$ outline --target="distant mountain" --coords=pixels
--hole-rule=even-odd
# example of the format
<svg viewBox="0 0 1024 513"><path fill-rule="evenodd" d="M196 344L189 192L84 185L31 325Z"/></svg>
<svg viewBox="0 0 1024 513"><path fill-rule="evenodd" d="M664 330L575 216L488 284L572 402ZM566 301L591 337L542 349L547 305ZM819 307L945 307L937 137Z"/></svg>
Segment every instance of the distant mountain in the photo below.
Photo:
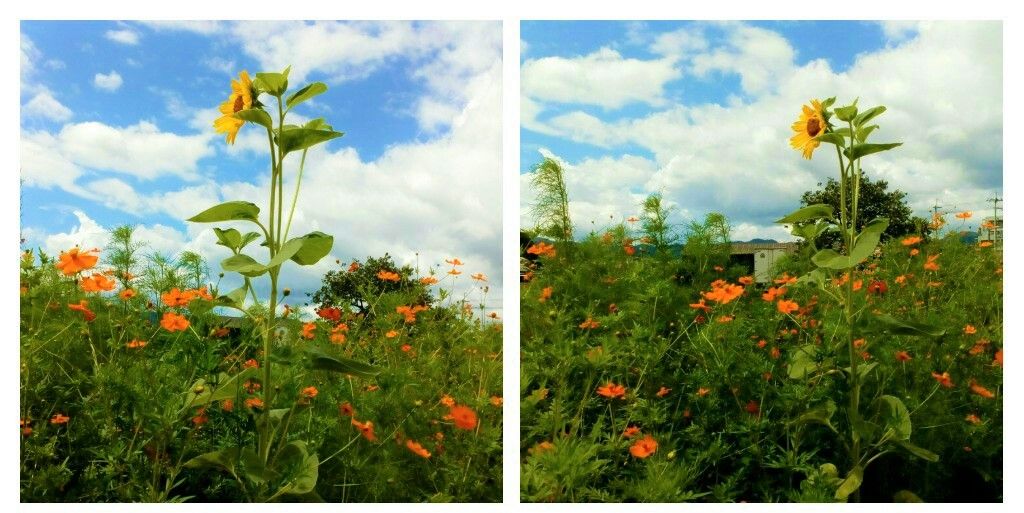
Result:
<svg viewBox="0 0 1024 513"><path fill-rule="evenodd" d="M748 241L734 241L732 242L739 243L764 244L771 244L778 243L778 241L773 239L767 239L755 238Z"/></svg>

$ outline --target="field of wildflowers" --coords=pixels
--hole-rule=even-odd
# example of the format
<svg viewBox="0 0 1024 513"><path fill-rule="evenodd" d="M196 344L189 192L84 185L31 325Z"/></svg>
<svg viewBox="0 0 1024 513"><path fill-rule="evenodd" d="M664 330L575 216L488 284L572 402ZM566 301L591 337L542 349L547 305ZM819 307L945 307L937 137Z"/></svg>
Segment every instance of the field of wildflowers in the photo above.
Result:
<svg viewBox="0 0 1024 513"><path fill-rule="evenodd" d="M727 219L716 213L678 233L664 222L665 212L656 194L639 207L642 213L577 241L572 235L558 163L549 159L538 166L534 184L539 190L538 230L524 245L521 293L521 497L523 501L778 502L885 501L1000 501L1002 496L1002 253L997 244L967 242L938 215L926 232L881 240L887 221L856 222L861 157L900 146L866 142L884 106L860 111L855 103L833 110L831 99L804 106L790 144L807 158L834 145L839 160L842 208L813 204L778 220L804 241L800 250L777 263L767 282L759 283L748 266L730 259ZM837 247L816 248L814 240L826 230L841 234ZM668 242L684 240L680 250Z"/></svg>
<svg viewBox="0 0 1024 513"><path fill-rule="evenodd" d="M185 252L176 259L144 257L129 225L117 229L108 248L68 247L57 256L26 249L21 260L21 500L28 502L328 501L345 502L500 501L502 396L500 320L449 294L456 281L470 279L485 291L487 276L462 272L466 265L455 257L420 276L398 266L376 266L374 274L360 273L361 262L341 263L335 274L358 276L348 283L359 295L358 307L327 292L306 310L279 276L283 265L314 265L331 251L334 237L321 232L289 237L307 149L342 135L320 118L298 126L285 122L291 108L326 91L327 85L316 81L289 94L288 71L238 75L213 127L231 143L247 123L266 130L270 160L270 196L266 213L250 201L229 201L200 212L188 221L231 225L213 228L220 244L233 252L219 267L240 277L241 288L223 291L220 278L211 280L201 256ZM285 196L284 174L298 173L296 191Z"/></svg>

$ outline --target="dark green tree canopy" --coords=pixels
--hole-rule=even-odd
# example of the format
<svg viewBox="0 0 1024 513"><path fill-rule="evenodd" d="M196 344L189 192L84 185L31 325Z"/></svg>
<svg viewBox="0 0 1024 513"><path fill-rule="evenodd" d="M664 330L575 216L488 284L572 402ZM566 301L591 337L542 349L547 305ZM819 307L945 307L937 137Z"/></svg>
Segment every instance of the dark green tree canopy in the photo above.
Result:
<svg viewBox="0 0 1024 513"><path fill-rule="evenodd" d="M883 242L891 238L915 234L927 235L929 231L927 221L922 218L914 216L912 211L906 202L906 193L899 190L889 190L887 181L883 180L872 181L865 175L861 179L859 192L857 226L858 231L874 219L881 217L889 218L889 226L882 236ZM840 201L839 182L830 177L825 184L818 183L819 190L806 191L801 198L801 205L825 204L830 205L838 212ZM816 243L819 248L841 246L840 236L837 232L826 231L817 238ZM847 209L852 208L851 198L847 198Z"/></svg>
<svg viewBox="0 0 1024 513"><path fill-rule="evenodd" d="M323 278L321 288L311 295L311 302L321 307L335 306L345 309L353 309L360 313L367 313L373 300L385 293L394 292L412 292L416 294L418 304L431 304L434 300L426 287L413 277L415 270L409 265L398 267L386 252L382 258L367 257L365 264L357 260L353 262L355 269L350 271L351 267L329 271ZM382 270L399 274L399 281L381 280L378 275Z"/></svg>

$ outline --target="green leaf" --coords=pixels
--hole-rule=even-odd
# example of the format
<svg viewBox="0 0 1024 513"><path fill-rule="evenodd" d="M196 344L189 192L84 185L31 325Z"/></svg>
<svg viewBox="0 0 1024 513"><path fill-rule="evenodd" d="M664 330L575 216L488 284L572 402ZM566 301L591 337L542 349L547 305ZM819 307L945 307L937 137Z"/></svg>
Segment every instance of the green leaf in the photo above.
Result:
<svg viewBox="0 0 1024 513"><path fill-rule="evenodd" d="M306 266L315 264L330 252L333 246L333 236L317 231L289 241L300 241L300 247L290 258L300 265Z"/></svg>
<svg viewBox="0 0 1024 513"><path fill-rule="evenodd" d="M806 411L794 420L789 423L793 425L809 424L814 423L823 425L836 432L836 428L831 423L831 419L837 409L836 405L831 399L826 401Z"/></svg>
<svg viewBox="0 0 1024 513"><path fill-rule="evenodd" d="M238 249L241 244L242 237L239 231L233 228L225 230L215 227L213 229L218 239L218 245L221 245L233 250Z"/></svg>
<svg viewBox="0 0 1024 513"><path fill-rule="evenodd" d="M299 251L302 245L302 241L299 239L292 239L284 244L267 265L268 270L281 265L288 260Z"/></svg>
<svg viewBox="0 0 1024 513"><path fill-rule="evenodd" d="M878 365L878 362L872 362L859 365L857 369L858 379L862 380L867 377L870 372ZM843 367L842 369L848 377L852 375L852 367Z"/></svg>
<svg viewBox="0 0 1024 513"><path fill-rule="evenodd" d="M906 407L900 399L894 396L888 395L883 395L876 400L875 405L877 409L880 421L889 429L891 429L894 435L893 441L905 441L909 439L912 433L912 424L909 412Z"/></svg>
<svg viewBox="0 0 1024 513"><path fill-rule="evenodd" d="M864 331L871 332L887 332L896 335L940 337L945 334L945 329L934 325L902 320L893 317L887 314L873 315L872 320L877 322L869 327Z"/></svg>
<svg viewBox="0 0 1024 513"><path fill-rule="evenodd" d="M211 390L211 385L202 380L197 381L188 392L190 399L186 399L185 409L197 407L216 401L220 401L237 397L245 380L259 376L259 369L255 368L246 368L232 376L225 373L219 373L220 383L216 389ZM203 391L197 395L195 391L202 387Z"/></svg>
<svg viewBox="0 0 1024 513"><path fill-rule="evenodd" d="M183 467L192 469L213 468L221 469L233 474L239 458L240 448L233 447L210 452L194 457L185 463Z"/></svg>
<svg viewBox="0 0 1024 513"><path fill-rule="evenodd" d="M870 120L885 112L887 108L884 106L877 106L863 112L856 116L853 120L853 124L856 126L860 126Z"/></svg>
<svg viewBox="0 0 1024 513"><path fill-rule="evenodd" d="M831 97L821 102L822 109L827 109L832 106L835 102L836 101L836 97Z"/></svg>
<svg viewBox="0 0 1024 513"><path fill-rule="evenodd" d="M238 250L243 248L253 241L258 239L262 235L257 232L248 232L243 236L240 244Z"/></svg>
<svg viewBox="0 0 1024 513"><path fill-rule="evenodd" d="M307 349L306 353L309 358L311 368L315 370L323 370L353 375L357 377L366 378L372 377L377 375L383 370L378 367L373 366L366 363L342 357L335 357L327 354L315 349Z"/></svg>
<svg viewBox="0 0 1024 513"><path fill-rule="evenodd" d="M236 118L261 125L269 129L273 129L273 123L269 114L261 108L252 108L236 112L234 115Z"/></svg>
<svg viewBox="0 0 1024 513"><path fill-rule="evenodd" d="M838 500L845 500L860 487L863 479L863 468L857 464L849 473L839 486L835 494L835 498Z"/></svg>
<svg viewBox="0 0 1024 513"><path fill-rule="evenodd" d="M833 206L825 204L814 204L799 209L774 222L780 224L787 224L798 223L814 219L823 218L831 218L833 215Z"/></svg>
<svg viewBox="0 0 1024 513"><path fill-rule="evenodd" d="M267 72L261 72L256 74L255 84L259 90L278 97L284 94L288 87L288 75L290 72L290 65L282 73Z"/></svg>
<svg viewBox="0 0 1024 513"><path fill-rule="evenodd" d="M286 99L286 104L289 109L314 97L327 91L327 85L321 82L314 82L302 88L291 95Z"/></svg>
<svg viewBox="0 0 1024 513"><path fill-rule="evenodd" d="M851 149L844 150L844 155L851 160L855 160L867 155L892 149L902 145L902 143L887 143L883 144L863 143L854 145Z"/></svg>
<svg viewBox="0 0 1024 513"><path fill-rule="evenodd" d="M317 118L307 122L307 123L303 125L303 128L322 130L333 130L332 126L326 123L325 118Z"/></svg>
<svg viewBox="0 0 1024 513"><path fill-rule="evenodd" d="M842 133L836 131L834 132L824 133L817 136L815 139L819 141L836 145L840 147L845 147L845 138ZM845 130L848 132L848 129Z"/></svg>
<svg viewBox="0 0 1024 513"><path fill-rule="evenodd" d="M857 141L861 143L865 142L869 135L875 130L879 128L879 125L869 125L871 126L864 127L857 130Z"/></svg>
<svg viewBox="0 0 1024 513"><path fill-rule="evenodd" d="M788 368L789 377L793 379L804 379L819 368L819 364L816 360L818 355L818 346L811 344L807 344L792 352L790 358Z"/></svg>
<svg viewBox="0 0 1024 513"><path fill-rule="evenodd" d="M251 257L244 254L238 254L227 258L221 262L221 266L225 271L234 272L250 277L256 277L266 273L268 269L265 265L261 264Z"/></svg>
<svg viewBox="0 0 1024 513"><path fill-rule="evenodd" d="M304 495L314 491L318 478L319 461L316 454L309 454L306 443L302 441L292 441L281 450L276 466L284 469L284 473L287 477L287 483L274 495Z"/></svg>
<svg viewBox="0 0 1024 513"><path fill-rule="evenodd" d="M878 245L881 235L888 226L888 220L880 218L872 221L862 230L855 243L850 255L842 255L831 249L822 249L812 256L811 260L816 266L837 270L844 270L855 266L872 254Z"/></svg>
<svg viewBox="0 0 1024 513"><path fill-rule="evenodd" d="M245 297L247 292L247 287L243 286L218 297L216 302L224 306L229 306L241 310L243 309Z"/></svg>
<svg viewBox="0 0 1024 513"><path fill-rule="evenodd" d="M325 130L302 128L297 128L290 130L282 131L279 135L279 144L283 152L287 154L294 151L307 149L313 146L345 135L341 132L337 132L332 130Z"/></svg>
<svg viewBox="0 0 1024 513"><path fill-rule="evenodd" d="M845 122L848 122L854 119L857 114L858 110L855 102L854 104L847 106L835 109L835 112L838 119Z"/></svg>
<svg viewBox="0 0 1024 513"><path fill-rule="evenodd" d="M259 207L252 203L243 201L229 201L210 208L188 219L189 222L204 223L228 221L244 220L256 222L260 211Z"/></svg>
<svg viewBox="0 0 1024 513"><path fill-rule="evenodd" d="M938 462L940 458L938 454L935 453L920 447L913 444L908 441L902 440L904 441L898 441L897 444L915 456L930 462Z"/></svg>
<svg viewBox="0 0 1024 513"><path fill-rule="evenodd" d="M252 448L246 448L241 451L239 459L241 466L241 474L251 481L256 484L263 484L276 477L276 473L267 468L261 457Z"/></svg>

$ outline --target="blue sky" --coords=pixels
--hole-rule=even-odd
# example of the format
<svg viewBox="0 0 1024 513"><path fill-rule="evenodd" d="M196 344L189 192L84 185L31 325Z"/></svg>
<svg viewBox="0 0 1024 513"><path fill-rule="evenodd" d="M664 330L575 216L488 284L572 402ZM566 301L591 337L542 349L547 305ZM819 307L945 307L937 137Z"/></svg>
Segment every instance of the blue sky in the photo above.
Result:
<svg viewBox="0 0 1024 513"><path fill-rule="evenodd" d="M137 224L152 249L172 254L183 249L196 249L208 257L215 274L224 255L213 244L208 227L187 226L182 219L220 201L243 199L265 204L266 138L248 125L231 148L212 130L217 107L230 93L230 80L240 72L279 71L290 63L292 89L314 80L327 83L329 91L295 109L295 121L322 117L346 135L309 154L302 207L295 220L301 229L319 229L336 235L334 257L344 260L390 253L402 262L440 263L456 255L475 272L485 272L500 292L500 93L501 24L494 22L412 23L400 22L286 22L244 23L222 22L149 23L95 22L21 22L22 231L30 246L55 251L73 242L102 246L104 230L123 223ZM297 290L315 286L323 265L294 274ZM433 177L444 182L423 186ZM487 302L499 305L500 293Z"/></svg>
<svg viewBox="0 0 1024 513"><path fill-rule="evenodd" d="M530 226L528 172L547 153L565 162L572 209L577 226L604 225L634 215L643 196L660 190L677 209L674 221L681 223L717 209L731 218L737 240L755 237L789 238L786 232L770 222L796 207L801 193L834 174L835 163L821 156L808 163L788 148L789 128L804 102L835 95L847 103L860 96L862 106L884 104L889 108L877 137L906 142L904 147L868 162L869 174L909 193L911 206L921 214L936 200L951 210L980 210L1002 187L1002 64L1001 25L997 22L935 22L801 21L725 22L625 21L549 22L534 21L521 23L521 140L522 224ZM966 123L962 112L973 113Z"/></svg>

